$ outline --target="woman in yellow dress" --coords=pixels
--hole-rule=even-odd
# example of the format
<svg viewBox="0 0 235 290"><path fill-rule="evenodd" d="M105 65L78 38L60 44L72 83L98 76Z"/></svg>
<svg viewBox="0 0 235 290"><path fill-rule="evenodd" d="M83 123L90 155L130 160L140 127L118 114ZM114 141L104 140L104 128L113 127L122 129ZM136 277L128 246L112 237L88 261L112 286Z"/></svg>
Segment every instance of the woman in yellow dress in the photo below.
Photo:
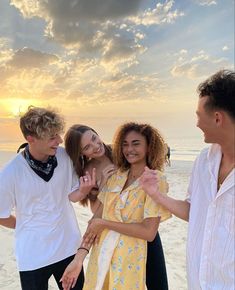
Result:
<svg viewBox="0 0 235 290"><path fill-rule="evenodd" d="M161 172L163 168L165 160L164 151L164 142L158 130L147 124L126 123L118 129L113 142L113 159L118 171L110 177L99 195L99 200L103 205L96 217L91 220L86 234L84 242L79 249L73 261L67 268L62 278L63 288L68 290L75 283L81 268L82 263L88 251L90 237L92 238L97 235L96 242L93 246L87 269L84 290L114 290L123 289L127 290L136 289L145 289L147 245L147 241L152 241L156 235L158 228L159 222L164 220L170 217L170 213L162 207L155 204L146 194L141 188L139 184L139 178L142 174L146 166L152 169L158 170L159 178L159 191L167 193L167 185L164 177Z"/></svg>

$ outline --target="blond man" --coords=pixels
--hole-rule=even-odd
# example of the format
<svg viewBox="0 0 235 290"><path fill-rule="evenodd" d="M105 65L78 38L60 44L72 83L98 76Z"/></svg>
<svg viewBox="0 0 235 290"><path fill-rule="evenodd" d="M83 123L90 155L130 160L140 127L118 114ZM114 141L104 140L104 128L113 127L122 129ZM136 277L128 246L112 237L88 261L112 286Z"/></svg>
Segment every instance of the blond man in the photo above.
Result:
<svg viewBox="0 0 235 290"><path fill-rule="evenodd" d="M57 283L59 289L63 289L59 281L65 268L73 258L80 243L81 235L77 224L76 217L67 195L72 191L72 187L78 183L78 178L75 173L71 161L63 148L59 146L62 142L61 134L64 128L64 120L56 111L49 109L33 107L29 107L28 111L20 118L20 128L28 144L23 151L17 154L3 169L0 174L0 224L10 228L15 228L16 248L16 257L20 275L21 285L23 290L44 290L48 289L48 280L53 275ZM75 289L82 289L84 277L82 272L76 284ZM11 214L14 207L16 217Z"/></svg>

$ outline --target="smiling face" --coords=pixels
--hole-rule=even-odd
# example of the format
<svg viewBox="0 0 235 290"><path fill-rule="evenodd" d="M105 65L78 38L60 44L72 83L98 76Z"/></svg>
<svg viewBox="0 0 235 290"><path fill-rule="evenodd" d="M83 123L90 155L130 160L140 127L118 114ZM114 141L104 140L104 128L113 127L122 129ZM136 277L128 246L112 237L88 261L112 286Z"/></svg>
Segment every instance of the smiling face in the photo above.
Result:
<svg viewBox="0 0 235 290"><path fill-rule="evenodd" d="M128 162L128 163L132 165L135 164L141 164L146 165L146 159L148 148L147 142L145 137L139 133L138 133L134 131L129 131L126 135L123 141L122 147L122 151L124 156Z"/></svg>
<svg viewBox="0 0 235 290"><path fill-rule="evenodd" d="M105 150L103 142L97 134L91 130L86 130L88 131L84 132L81 138L81 150L82 154L86 156L88 158L94 158L94 159L102 157L105 153Z"/></svg>
<svg viewBox="0 0 235 290"><path fill-rule="evenodd" d="M216 141L215 137L216 137L217 132L218 128L216 120L216 112L212 111L210 111L206 108L206 104L208 100L208 96L203 97L199 98L198 103L197 112L196 110L197 118L197 127L201 129L204 134L204 141L207 143L215 143Z"/></svg>
<svg viewBox="0 0 235 290"><path fill-rule="evenodd" d="M29 150L32 156L37 160L43 161L47 161L48 157L51 156L55 155L58 147L63 141L60 135L56 133L50 136L46 136L43 138L39 138L31 136L28 136L27 139L29 143Z"/></svg>

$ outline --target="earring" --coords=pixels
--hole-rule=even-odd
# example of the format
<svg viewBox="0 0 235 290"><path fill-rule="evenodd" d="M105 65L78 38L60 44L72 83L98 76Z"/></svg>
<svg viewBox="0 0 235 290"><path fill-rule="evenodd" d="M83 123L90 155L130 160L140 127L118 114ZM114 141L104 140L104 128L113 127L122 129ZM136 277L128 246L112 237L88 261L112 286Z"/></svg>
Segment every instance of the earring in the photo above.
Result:
<svg viewBox="0 0 235 290"><path fill-rule="evenodd" d="M81 154L80 159L82 168L84 168L84 162L85 164L84 158L83 154L82 156Z"/></svg>

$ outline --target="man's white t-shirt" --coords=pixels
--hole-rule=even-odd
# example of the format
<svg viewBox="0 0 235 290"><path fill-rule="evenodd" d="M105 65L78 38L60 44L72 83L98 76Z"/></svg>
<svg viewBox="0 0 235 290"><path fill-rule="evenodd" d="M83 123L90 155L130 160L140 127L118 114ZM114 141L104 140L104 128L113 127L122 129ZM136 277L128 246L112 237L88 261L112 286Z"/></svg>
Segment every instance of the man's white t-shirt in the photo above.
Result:
<svg viewBox="0 0 235 290"><path fill-rule="evenodd" d="M42 179L31 169L21 153L6 165L0 173L0 218L5 218L9 217L13 208L15 208L16 220L15 238L16 240L16 255L19 271L25 271L37 269L54 263L62 260L76 253L76 251L81 241L81 234L77 222L74 210L68 198L68 194L70 193L73 186L78 183L78 179L73 169L72 163L70 159L63 148L59 147L56 154L58 164L51 179L47 182Z"/></svg>

